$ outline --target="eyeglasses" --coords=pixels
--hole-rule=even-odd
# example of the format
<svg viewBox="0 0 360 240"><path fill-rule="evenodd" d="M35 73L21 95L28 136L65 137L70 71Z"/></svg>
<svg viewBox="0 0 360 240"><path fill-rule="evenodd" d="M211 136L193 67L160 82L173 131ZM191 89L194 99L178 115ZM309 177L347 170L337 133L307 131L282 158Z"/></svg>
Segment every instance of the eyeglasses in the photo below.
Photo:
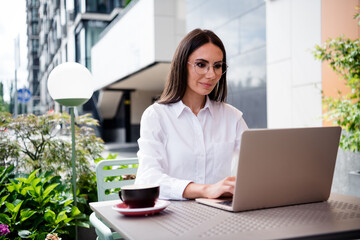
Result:
<svg viewBox="0 0 360 240"><path fill-rule="evenodd" d="M203 62L196 62L193 64L189 62L187 63L191 65L195 68L194 69L197 74L202 75L208 73L209 70L211 65L209 63ZM222 75L226 72L228 67L226 63L224 62L217 62L212 66L215 74L218 75ZM223 69L223 68L225 68L224 72Z"/></svg>

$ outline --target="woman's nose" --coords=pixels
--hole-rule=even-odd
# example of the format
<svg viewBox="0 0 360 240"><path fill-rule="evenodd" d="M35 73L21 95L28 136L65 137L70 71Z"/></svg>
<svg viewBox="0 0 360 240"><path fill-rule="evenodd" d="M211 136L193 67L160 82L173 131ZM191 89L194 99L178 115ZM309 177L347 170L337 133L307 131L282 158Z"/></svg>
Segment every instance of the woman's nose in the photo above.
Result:
<svg viewBox="0 0 360 240"><path fill-rule="evenodd" d="M213 66L209 66L208 69L207 73L206 74L207 77L210 78L214 78L216 75L215 71Z"/></svg>

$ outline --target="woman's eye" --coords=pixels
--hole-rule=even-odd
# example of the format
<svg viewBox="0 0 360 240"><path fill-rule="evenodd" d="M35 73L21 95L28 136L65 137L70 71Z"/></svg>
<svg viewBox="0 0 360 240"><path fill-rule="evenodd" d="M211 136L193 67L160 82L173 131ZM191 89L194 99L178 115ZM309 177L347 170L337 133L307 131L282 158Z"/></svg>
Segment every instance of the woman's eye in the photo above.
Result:
<svg viewBox="0 0 360 240"><path fill-rule="evenodd" d="M208 65L207 64L200 62L195 63L196 66L200 68L204 68Z"/></svg>
<svg viewBox="0 0 360 240"><path fill-rule="evenodd" d="M214 69L221 69L222 67L222 63L218 63L214 64Z"/></svg>

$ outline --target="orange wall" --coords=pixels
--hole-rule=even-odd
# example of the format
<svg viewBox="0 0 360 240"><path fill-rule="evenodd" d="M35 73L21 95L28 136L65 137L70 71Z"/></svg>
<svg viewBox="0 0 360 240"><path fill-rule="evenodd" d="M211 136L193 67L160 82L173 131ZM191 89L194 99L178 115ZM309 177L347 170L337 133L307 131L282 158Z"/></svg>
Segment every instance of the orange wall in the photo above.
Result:
<svg viewBox="0 0 360 240"><path fill-rule="evenodd" d="M342 35L351 39L355 39L360 37L360 28L357 24L357 21L352 17L358 12L360 11L355 8L358 6L360 7L360 0L322 0L321 17L321 38L323 43L330 38L336 38ZM334 97L338 95L337 93L339 89L343 93L349 92L349 89L344 85L344 80L340 79L340 75L336 74L329 66L328 62L322 62L322 87L324 96L332 96ZM329 125L329 122L324 122L323 125Z"/></svg>

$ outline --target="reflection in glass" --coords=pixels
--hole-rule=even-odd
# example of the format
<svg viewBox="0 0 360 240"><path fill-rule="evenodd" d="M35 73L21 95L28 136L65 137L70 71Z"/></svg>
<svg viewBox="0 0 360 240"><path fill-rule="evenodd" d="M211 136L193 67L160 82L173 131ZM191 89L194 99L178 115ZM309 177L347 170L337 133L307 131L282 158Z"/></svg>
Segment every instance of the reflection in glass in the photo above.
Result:
<svg viewBox="0 0 360 240"><path fill-rule="evenodd" d="M240 18L240 40L241 52L245 52L256 48L265 46L266 42L265 9L265 5L262 6Z"/></svg>
<svg viewBox="0 0 360 240"><path fill-rule="evenodd" d="M227 57L228 59L239 54L241 45L240 42L240 30L239 19L236 19L231 21L222 27L216 30L216 33L222 40L226 49Z"/></svg>
<svg viewBox="0 0 360 240"><path fill-rule="evenodd" d="M200 28L213 30L222 40L225 46L227 54L227 63L229 67L227 71L228 87L228 102L243 112L245 120L250 128L263 128L267 126L266 91L266 40L265 1L261 0L230 0L218 1L214 0L200 1L193 1L187 0L187 32L195 28Z"/></svg>
<svg viewBox="0 0 360 240"><path fill-rule="evenodd" d="M265 0L228 0L224 1L220 1L222 2L228 6L229 6L229 17L230 19L234 18L238 18L245 14L249 12L252 12L254 8L255 9L260 5L261 5L265 6L264 1Z"/></svg>
<svg viewBox="0 0 360 240"><path fill-rule="evenodd" d="M264 86L266 83L266 48L261 48L261 49L237 56L229 59L227 64L231 67L228 70L227 79L228 77L228 84L238 89L255 87Z"/></svg>
<svg viewBox="0 0 360 240"><path fill-rule="evenodd" d="M190 13L188 13L190 21L187 21L187 29L190 31L195 28L209 29L213 30L218 27L225 23L228 19L229 10L229 6L223 2L221 2L214 0L210 0L208 1L204 1L201 5L194 1L190 4L187 0L187 9L192 9Z"/></svg>
<svg viewBox="0 0 360 240"><path fill-rule="evenodd" d="M265 128L267 125L266 92L266 48L264 48L234 57L228 60L229 66L227 77L228 81L228 102L240 110L244 113L244 118L250 128Z"/></svg>
<svg viewBox="0 0 360 240"><path fill-rule="evenodd" d="M121 8L125 6L126 1L124 0L75 0L75 13L82 13L86 12L99 13L109 13L115 8Z"/></svg>
<svg viewBox="0 0 360 240"><path fill-rule="evenodd" d="M104 29L106 26L107 25L103 22L99 21L89 21L88 24L86 32L86 65L85 65L90 71L91 69L91 51L92 47L96 44L99 39L100 34Z"/></svg>

